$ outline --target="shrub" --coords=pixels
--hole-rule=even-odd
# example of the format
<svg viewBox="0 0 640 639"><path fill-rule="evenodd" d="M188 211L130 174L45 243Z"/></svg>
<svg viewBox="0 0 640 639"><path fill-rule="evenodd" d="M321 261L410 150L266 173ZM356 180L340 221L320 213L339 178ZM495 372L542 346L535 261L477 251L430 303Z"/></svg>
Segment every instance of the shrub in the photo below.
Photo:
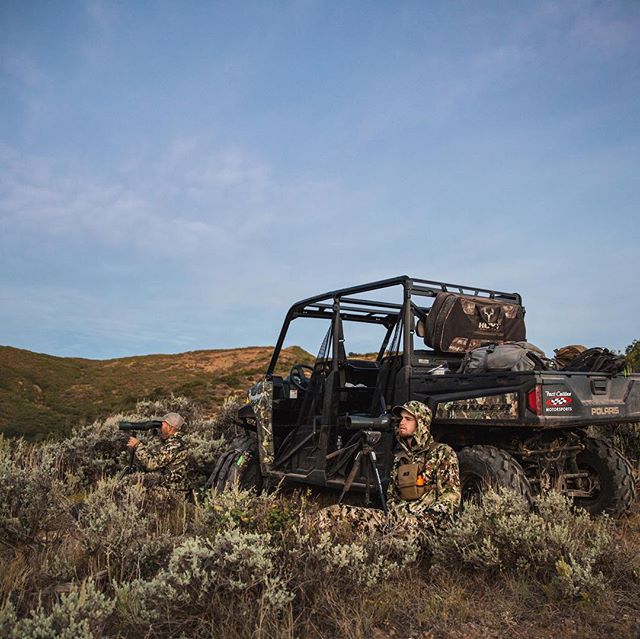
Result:
<svg viewBox="0 0 640 639"><path fill-rule="evenodd" d="M200 422L190 426L185 433L184 438L187 449L190 481L193 488L203 487L214 467L217 459L226 447L226 441L224 437L214 438L215 429L212 422Z"/></svg>
<svg viewBox="0 0 640 639"><path fill-rule="evenodd" d="M127 465L126 443L129 435L118 430L118 422L132 417L118 414L113 416L74 428L70 437L57 443L57 464L59 475L66 478L73 477L78 485L86 487L103 478L115 475Z"/></svg>
<svg viewBox="0 0 640 639"><path fill-rule="evenodd" d="M106 569L110 578L123 579L155 574L179 539L182 531L170 530L165 520L183 501L180 495L173 495L161 490L147 489L139 478L133 477L131 483L119 482L113 478L100 481L95 490L88 495L78 515L77 526L77 536L90 560L94 572L101 569Z"/></svg>
<svg viewBox="0 0 640 639"><path fill-rule="evenodd" d="M610 522L605 518L593 519L584 511L572 508L569 501L557 492L550 492L539 498L536 512L529 512L528 505L519 495L511 492L487 493L480 504L468 504L458 520L451 527L432 536L431 543L434 563L444 566L454 565L492 572L509 572L529 575L553 586L564 596L586 596L604 586L604 576L595 570L596 564L603 556L611 541Z"/></svg>
<svg viewBox="0 0 640 639"><path fill-rule="evenodd" d="M246 396L238 394L232 394L224 398L222 406L214 418L213 423L219 436L231 439L239 434L237 423L238 421L238 412L246 403Z"/></svg>
<svg viewBox="0 0 640 639"><path fill-rule="evenodd" d="M633 372L640 372L640 339L635 339L632 343L627 346L625 350L625 355L627 359L629 366Z"/></svg>
<svg viewBox="0 0 640 639"><path fill-rule="evenodd" d="M56 529L58 520L65 515L64 485L55 477L55 458L50 447L45 446L37 448L22 441L12 444L0 438L0 542L10 546L26 542L46 542L47 535Z"/></svg>
<svg viewBox="0 0 640 639"><path fill-rule="evenodd" d="M122 585L117 594L118 608L121 621L125 626L130 624L154 636L172 636L178 629L191 637L214 627L221 636L234 624L246 634L258 623L263 623L265 616L275 615L290 603L292 597L280 575L270 536L236 530L229 530L218 534L212 539L190 538L174 549L166 569L150 580L138 580Z"/></svg>
<svg viewBox="0 0 640 639"><path fill-rule="evenodd" d="M53 605L48 612L39 605L28 617L18 620L14 607L8 602L0 612L0 635L7 639L72 639L97 639L102 637L115 603L97 590L93 582L85 582L76 587L73 591L62 596L59 602Z"/></svg>
<svg viewBox="0 0 640 639"><path fill-rule="evenodd" d="M349 591L355 588L389 580L399 576L407 566L415 562L418 556L418 545L408 545L402 540L387 536L374 536L363 541L337 542L332 534L326 531L316 535L301 536L292 551L294 555L299 554L306 566L306 571L310 570L322 580L337 585L339 590Z"/></svg>
<svg viewBox="0 0 640 639"><path fill-rule="evenodd" d="M298 492L285 496L277 492L270 493L264 492L258 495L253 491L235 486L222 492L212 491L208 492L196 511L194 528L197 535L211 537L224 530L235 529L280 535L293 527L303 514L313 509L305 493Z"/></svg>

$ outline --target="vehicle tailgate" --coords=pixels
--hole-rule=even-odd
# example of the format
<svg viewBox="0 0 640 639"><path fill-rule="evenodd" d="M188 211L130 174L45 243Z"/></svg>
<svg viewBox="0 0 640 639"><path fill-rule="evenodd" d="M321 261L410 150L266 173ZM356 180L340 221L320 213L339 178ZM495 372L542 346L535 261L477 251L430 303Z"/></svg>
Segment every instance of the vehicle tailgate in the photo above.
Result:
<svg viewBox="0 0 640 639"><path fill-rule="evenodd" d="M594 373L548 371L537 374L537 381L541 386L541 417L544 423L557 422L562 423L627 422L640 421L640 374L612 376Z"/></svg>

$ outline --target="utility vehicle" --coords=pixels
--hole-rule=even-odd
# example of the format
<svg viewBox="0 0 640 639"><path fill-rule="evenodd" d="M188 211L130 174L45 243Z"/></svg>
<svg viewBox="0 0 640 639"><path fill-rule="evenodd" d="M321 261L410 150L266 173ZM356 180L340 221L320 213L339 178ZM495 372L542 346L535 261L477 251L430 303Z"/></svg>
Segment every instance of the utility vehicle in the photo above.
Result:
<svg viewBox="0 0 640 639"><path fill-rule="evenodd" d="M605 439L590 437L585 431L591 424L613 429L616 424L640 421L640 375L611 374L546 370L457 373L464 354L427 349L415 330L428 316L439 293L454 293L462 298L522 307L520 294L402 276L329 292L296 302L288 311L265 376L249 390L247 405L238 412L243 433L219 459L209 482L220 490L233 481L260 489L264 483L293 483L343 491L347 482L351 491L369 494L375 470L365 463L352 472L358 451L367 446L384 487L388 485L395 444L391 407L415 399L427 403L434 412L432 431L436 439L452 446L458 454L464 502L488 487L507 487L529 497L546 489L558 490L592 513L622 514L631 504L636 494L630 463ZM324 320L328 326L314 363L297 362L287 373L277 368L285 340L293 322L316 322ZM380 327L379 352L359 357L349 354L344 331L348 324L352 335L367 324Z"/></svg>

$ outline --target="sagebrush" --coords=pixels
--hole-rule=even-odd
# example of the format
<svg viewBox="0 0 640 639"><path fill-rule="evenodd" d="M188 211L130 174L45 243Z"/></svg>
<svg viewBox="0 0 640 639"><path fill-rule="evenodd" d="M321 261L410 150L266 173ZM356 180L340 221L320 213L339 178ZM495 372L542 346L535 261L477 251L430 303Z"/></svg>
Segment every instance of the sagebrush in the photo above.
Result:
<svg viewBox="0 0 640 639"><path fill-rule="evenodd" d="M202 420L197 407L175 396L161 402L140 402L132 414L115 416L75 431L71 438L57 443L27 444L22 441L0 441L0 635L4 637L295 637L367 637L394 633L481 636L506 634L510 626L497 617L508 613L530 627L532 634L544 635L541 619L571 616L584 620L583 633L613 634L606 624L611 615L619 620L616 635L637 634L640 593L640 517L635 514L620 522L588 516L554 493L540 497L533 510L512 493L490 494L480 503L468 505L450 527L433 533L424 547L409 546L382 532L363 537L344 529L330 531L317 525L319 505L311 492L276 492L257 494L236 487L223 493L196 493L192 501L154 489L141 475L118 476L126 461L125 438L117 429L118 419L147 419L175 409L188 416L193 483L201 482L233 433L239 399L229 400L216 420ZM472 610L479 592L493 593L499 604ZM524 600L540 613L529 618L519 607ZM467 618L474 618L478 632L460 629Z"/></svg>

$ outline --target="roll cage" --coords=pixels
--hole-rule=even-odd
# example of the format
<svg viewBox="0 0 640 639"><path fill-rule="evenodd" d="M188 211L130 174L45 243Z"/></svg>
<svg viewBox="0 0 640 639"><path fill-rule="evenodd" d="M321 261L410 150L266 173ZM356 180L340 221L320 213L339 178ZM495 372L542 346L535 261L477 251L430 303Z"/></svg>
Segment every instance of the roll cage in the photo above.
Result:
<svg viewBox="0 0 640 639"><path fill-rule="evenodd" d="M416 303L413 298L435 298L438 293L447 292L496 300L521 305L521 297L518 293L508 292L416 278L403 275L397 277L332 291L298 301L291 306L284 320L266 375L267 379L272 379L291 322L300 317L329 319L332 323L331 336L332 345L331 370L337 371L344 356L342 322L348 321L383 325L387 330L377 356L378 363L383 358L388 347L394 328L399 327L402 343L402 366L411 366L413 351L413 336L415 332L415 317L425 319L431 306ZM362 294L385 290L394 287L402 287L402 303L396 303L363 298Z"/></svg>

